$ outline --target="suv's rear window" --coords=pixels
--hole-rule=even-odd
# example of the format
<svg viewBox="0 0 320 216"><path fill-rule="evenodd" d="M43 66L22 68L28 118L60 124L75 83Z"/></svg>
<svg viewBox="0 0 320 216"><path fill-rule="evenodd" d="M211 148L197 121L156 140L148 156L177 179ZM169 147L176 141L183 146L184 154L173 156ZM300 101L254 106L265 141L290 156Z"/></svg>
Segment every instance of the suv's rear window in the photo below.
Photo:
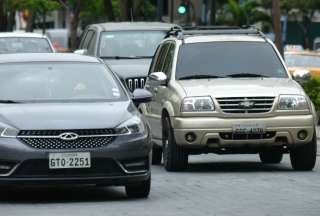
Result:
<svg viewBox="0 0 320 216"><path fill-rule="evenodd" d="M227 77L244 77L240 74L246 74L267 77L285 78L288 77L287 73L285 69L272 46L268 43L256 42L210 42L208 43L195 43L185 44L180 48L176 73L176 79L182 79L186 77L198 76Z"/></svg>

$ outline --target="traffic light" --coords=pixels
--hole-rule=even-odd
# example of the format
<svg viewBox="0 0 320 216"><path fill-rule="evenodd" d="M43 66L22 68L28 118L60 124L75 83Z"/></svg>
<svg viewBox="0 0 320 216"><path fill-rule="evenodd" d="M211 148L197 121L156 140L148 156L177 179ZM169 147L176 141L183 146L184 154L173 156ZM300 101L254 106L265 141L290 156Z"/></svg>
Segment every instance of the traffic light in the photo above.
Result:
<svg viewBox="0 0 320 216"><path fill-rule="evenodd" d="M183 15L187 13L188 13L189 9L189 1L183 0L180 4L177 9L178 14Z"/></svg>

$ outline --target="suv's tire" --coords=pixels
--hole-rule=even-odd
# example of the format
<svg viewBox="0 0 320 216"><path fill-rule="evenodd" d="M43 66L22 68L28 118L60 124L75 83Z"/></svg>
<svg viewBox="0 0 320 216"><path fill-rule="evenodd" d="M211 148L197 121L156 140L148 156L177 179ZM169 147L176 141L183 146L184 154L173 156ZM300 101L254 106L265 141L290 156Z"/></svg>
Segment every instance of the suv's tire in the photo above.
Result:
<svg viewBox="0 0 320 216"><path fill-rule="evenodd" d="M317 145L317 138L314 131L314 135L312 141L306 144L299 146L295 147L291 150L290 155L291 164L294 170L303 171L308 171L313 169L316 163Z"/></svg>
<svg viewBox="0 0 320 216"><path fill-rule="evenodd" d="M159 165L161 164L162 156L162 149L158 147L153 147L152 154L152 164L155 165Z"/></svg>
<svg viewBox="0 0 320 216"><path fill-rule="evenodd" d="M278 150L279 151L273 150L265 150L267 151L260 152L259 155L261 162L265 164L277 164L281 162L283 157L283 153Z"/></svg>
<svg viewBox="0 0 320 216"><path fill-rule="evenodd" d="M169 117L165 117L163 124L163 137L163 160L164 166L167 171L181 171L185 169L187 167L188 163L188 155L186 151L181 147L176 144L172 127L170 121Z"/></svg>
<svg viewBox="0 0 320 216"><path fill-rule="evenodd" d="M125 188L127 196L131 198L146 198L148 197L150 193L151 183L151 178L150 176L147 180L140 182L132 184L126 185Z"/></svg>

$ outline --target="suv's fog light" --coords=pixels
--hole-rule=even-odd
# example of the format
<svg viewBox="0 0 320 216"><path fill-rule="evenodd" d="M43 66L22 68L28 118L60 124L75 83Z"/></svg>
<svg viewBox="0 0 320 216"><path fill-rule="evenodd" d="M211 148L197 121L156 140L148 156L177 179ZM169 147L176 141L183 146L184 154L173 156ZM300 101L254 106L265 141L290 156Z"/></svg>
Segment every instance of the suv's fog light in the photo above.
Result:
<svg viewBox="0 0 320 216"><path fill-rule="evenodd" d="M186 141L190 143L194 142L196 139L196 135L192 132L190 132L186 134L185 137Z"/></svg>
<svg viewBox="0 0 320 216"><path fill-rule="evenodd" d="M307 131L303 130L302 130L298 132L298 138L301 140L305 140L306 139L308 135Z"/></svg>

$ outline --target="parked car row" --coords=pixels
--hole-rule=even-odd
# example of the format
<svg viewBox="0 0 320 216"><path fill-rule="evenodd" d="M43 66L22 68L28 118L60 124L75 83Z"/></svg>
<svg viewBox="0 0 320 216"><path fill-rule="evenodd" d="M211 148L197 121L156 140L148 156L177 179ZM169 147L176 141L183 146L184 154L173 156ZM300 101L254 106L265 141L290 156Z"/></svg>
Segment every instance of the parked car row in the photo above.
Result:
<svg viewBox="0 0 320 216"><path fill-rule="evenodd" d="M228 28L184 30L174 24L150 23L109 23L89 26L85 31L76 54L49 53L54 49L40 50L16 50L8 53L24 52L19 54L0 54L0 168L0 185L57 184L125 185L128 196L141 198L149 196L151 181L151 164L163 164L167 171L181 171L187 168L189 155L208 153L226 154L247 153L259 154L262 163L280 163L284 154L289 153L294 170L313 170L316 160L316 138L315 134L316 114L313 104L298 83L308 78L308 73L289 73L281 56L271 41L256 29Z"/></svg>

